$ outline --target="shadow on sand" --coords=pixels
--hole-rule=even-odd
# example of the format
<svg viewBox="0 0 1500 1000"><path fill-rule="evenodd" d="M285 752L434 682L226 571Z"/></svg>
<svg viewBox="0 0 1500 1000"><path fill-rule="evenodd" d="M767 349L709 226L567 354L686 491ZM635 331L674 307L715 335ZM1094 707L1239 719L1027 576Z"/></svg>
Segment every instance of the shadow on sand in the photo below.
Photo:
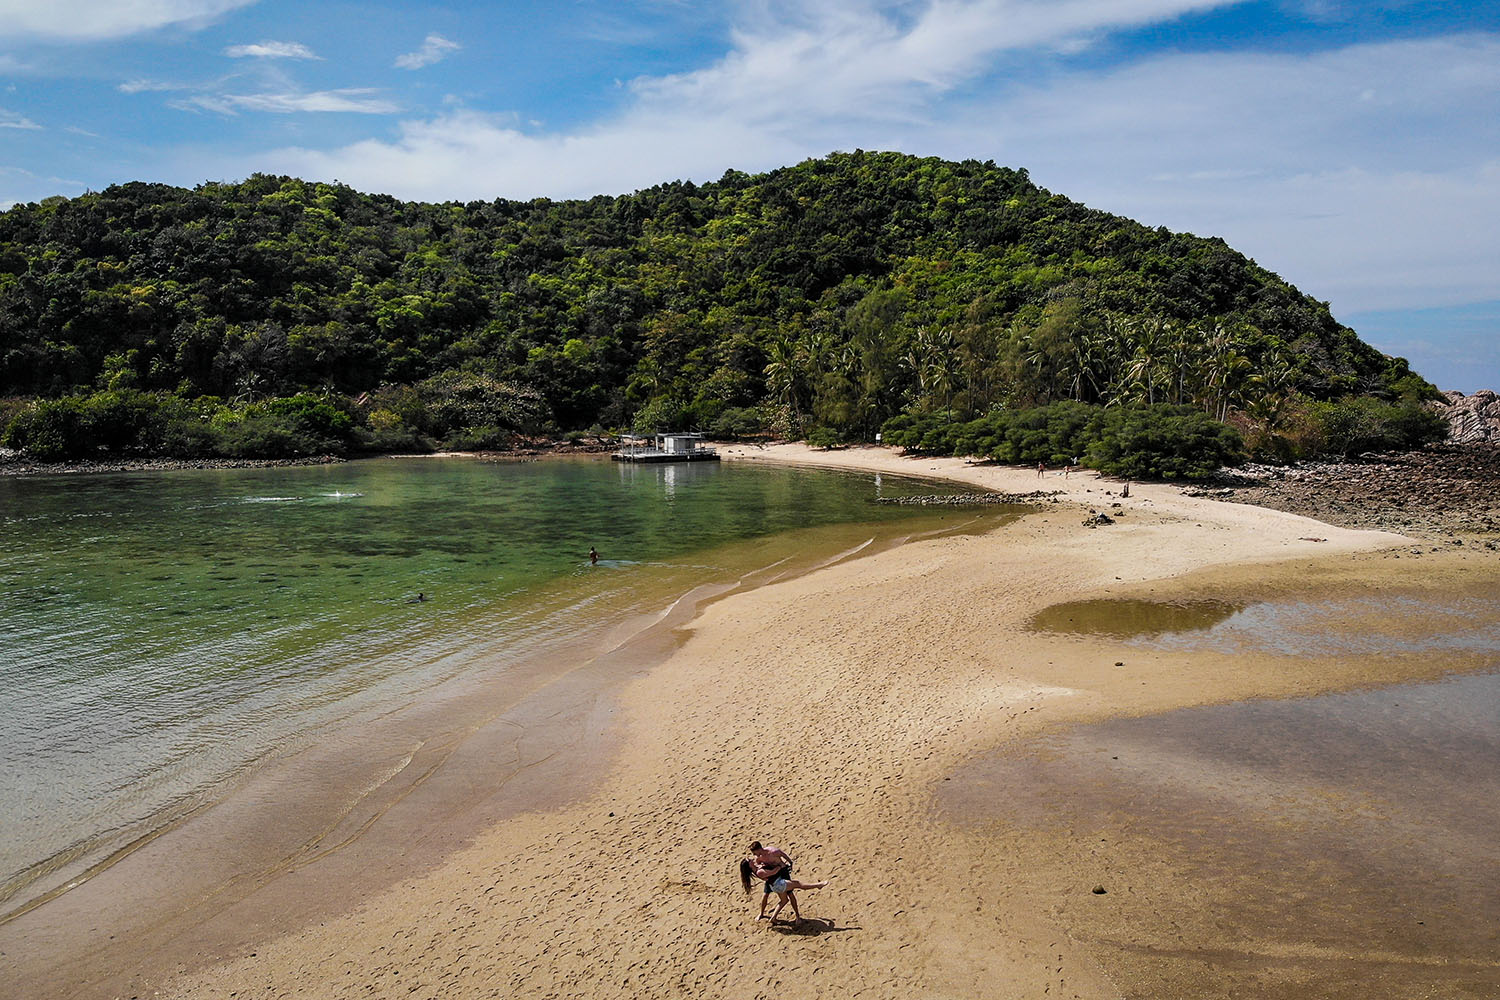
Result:
<svg viewBox="0 0 1500 1000"><path fill-rule="evenodd" d="M859 926L836 926L833 920L823 919L804 918L799 921L790 921L778 919L772 921L772 929L782 934L801 936L820 936L824 934L860 930Z"/></svg>

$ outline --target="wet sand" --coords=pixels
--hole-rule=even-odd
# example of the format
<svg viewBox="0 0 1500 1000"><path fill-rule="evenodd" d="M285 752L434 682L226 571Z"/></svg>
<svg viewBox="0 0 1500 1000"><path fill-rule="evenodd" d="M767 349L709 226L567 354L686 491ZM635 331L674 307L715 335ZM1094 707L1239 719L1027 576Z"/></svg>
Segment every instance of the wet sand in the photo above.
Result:
<svg viewBox="0 0 1500 1000"><path fill-rule="evenodd" d="M1037 756L1033 742L1083 724L1142 718L1185 707L1312 695L1489 669L1496 657L1484 648L1378 656L1137 646L1107 634L1061 634L1032 628L1033 616L1056 603L1095 599L1258 601L1380 596L1388 591L1437 596L1500 584L1500 558L1489 552L1435 547L1386 533L1346 530L1275 511L1182 497L1174 487L1120 484L939 460L909 460L872 448L825 454L792 447L729 450L728 460L795 461L945 478L1005 492L1068 491L1019 522L988 533L923 540L711 602L598 711L615 720L611 746L591 762L591 791L569 802L538 795L389 890L337 899L337 910L291 927L248 927L183 961L149 940L123 996L510 997L1051 997L1328 995L1317 984L1341 984L1347 995L1485 996L1495 968L1450 934L1408 933L1358 946L1359 926L1319 941L1300 934L1284 914L1320 898L1283 867L1249 864L1230 848L1283 828L1283 816L1242 803L1230 822L1195 830L1216 868L1144 822L1121 821L1101 834L1093 813L1122 811L1112 799L1080 818L1046 809L1047 788L1063 772L996 761ZM757 922L732 868L750 838L781 844L797 859L800 879L838 875L831 888L801 894L802 924ZM1324 898L1374 907L1373 925L1395 926L1397 902L1334 892L1340 872L1380 871L1352 858L1324 870ZM115 995L75 981L64 991L27 990L15 996ZM1390 616L1379 603L1342 625L1355 633ZM0 929L4 961L17 961L15 927ZM1248 903L1224 920L1220 903L1238 891ZM1082 526L1091 509L1117 518L1104 528ZM1263 778L1273 793L1287 776Z"/></svg>

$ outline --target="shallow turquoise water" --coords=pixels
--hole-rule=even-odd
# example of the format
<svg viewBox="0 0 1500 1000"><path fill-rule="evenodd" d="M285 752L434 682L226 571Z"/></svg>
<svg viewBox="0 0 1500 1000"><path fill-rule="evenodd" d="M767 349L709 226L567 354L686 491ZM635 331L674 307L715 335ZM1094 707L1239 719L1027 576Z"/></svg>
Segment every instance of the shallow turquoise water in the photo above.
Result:
<svg viewBox="0 0 1500 1000"><path fill-rule="evenodd" d="M0 755L13 764L0 780L0 912L47 887L49 874L77 870L197 807L252 762L308 739L321 728L372 718L468 671L494 672L569 635L658 609L663 600L726 568L710 564L727 543L827 525L912 519L912 508L874 503L875 495L928 490L924 484L843 473L737 465L631 466L596 459L514 463L438 460L382 460L318 467L0 479ZM588 563L590 545L602 554L599 566Z"/></svg>

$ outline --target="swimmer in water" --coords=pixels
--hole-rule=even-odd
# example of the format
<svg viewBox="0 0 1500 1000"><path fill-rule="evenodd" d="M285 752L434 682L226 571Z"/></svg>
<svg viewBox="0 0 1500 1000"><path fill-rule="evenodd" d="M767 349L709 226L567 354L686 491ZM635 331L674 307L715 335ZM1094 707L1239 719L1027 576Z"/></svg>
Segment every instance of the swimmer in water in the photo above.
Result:
<svg viewBox="0 0 1500 1000"><path fill-rule="evenodd" d="M589 550L589 556L591 564L597 564L599 560L598 554L595 548L591 546Z"/></svg>

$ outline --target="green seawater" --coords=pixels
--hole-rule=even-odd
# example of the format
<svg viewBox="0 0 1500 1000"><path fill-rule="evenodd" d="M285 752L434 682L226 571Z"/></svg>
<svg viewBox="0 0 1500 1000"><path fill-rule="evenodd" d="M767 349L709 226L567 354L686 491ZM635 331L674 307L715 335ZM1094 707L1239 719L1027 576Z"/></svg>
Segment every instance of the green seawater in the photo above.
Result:
<svg viewBox="0 0 1500 1000"><path fill-rule="evenodd" d="M466 675L502 676L508 665L540 656L567 640L662 611L677 594L786 560L833 558L902 523L917 532L938 519L916 508L875 503L875 496L934 491L930 483L826 471L711 463L639 466L592 459L489 463L470 459L385 459L327 466L0 479L0 753L9 763L0 781L0 914L219 796L259 760L376 717ZM993 524L1004 512L962 515Z"/></svg>

